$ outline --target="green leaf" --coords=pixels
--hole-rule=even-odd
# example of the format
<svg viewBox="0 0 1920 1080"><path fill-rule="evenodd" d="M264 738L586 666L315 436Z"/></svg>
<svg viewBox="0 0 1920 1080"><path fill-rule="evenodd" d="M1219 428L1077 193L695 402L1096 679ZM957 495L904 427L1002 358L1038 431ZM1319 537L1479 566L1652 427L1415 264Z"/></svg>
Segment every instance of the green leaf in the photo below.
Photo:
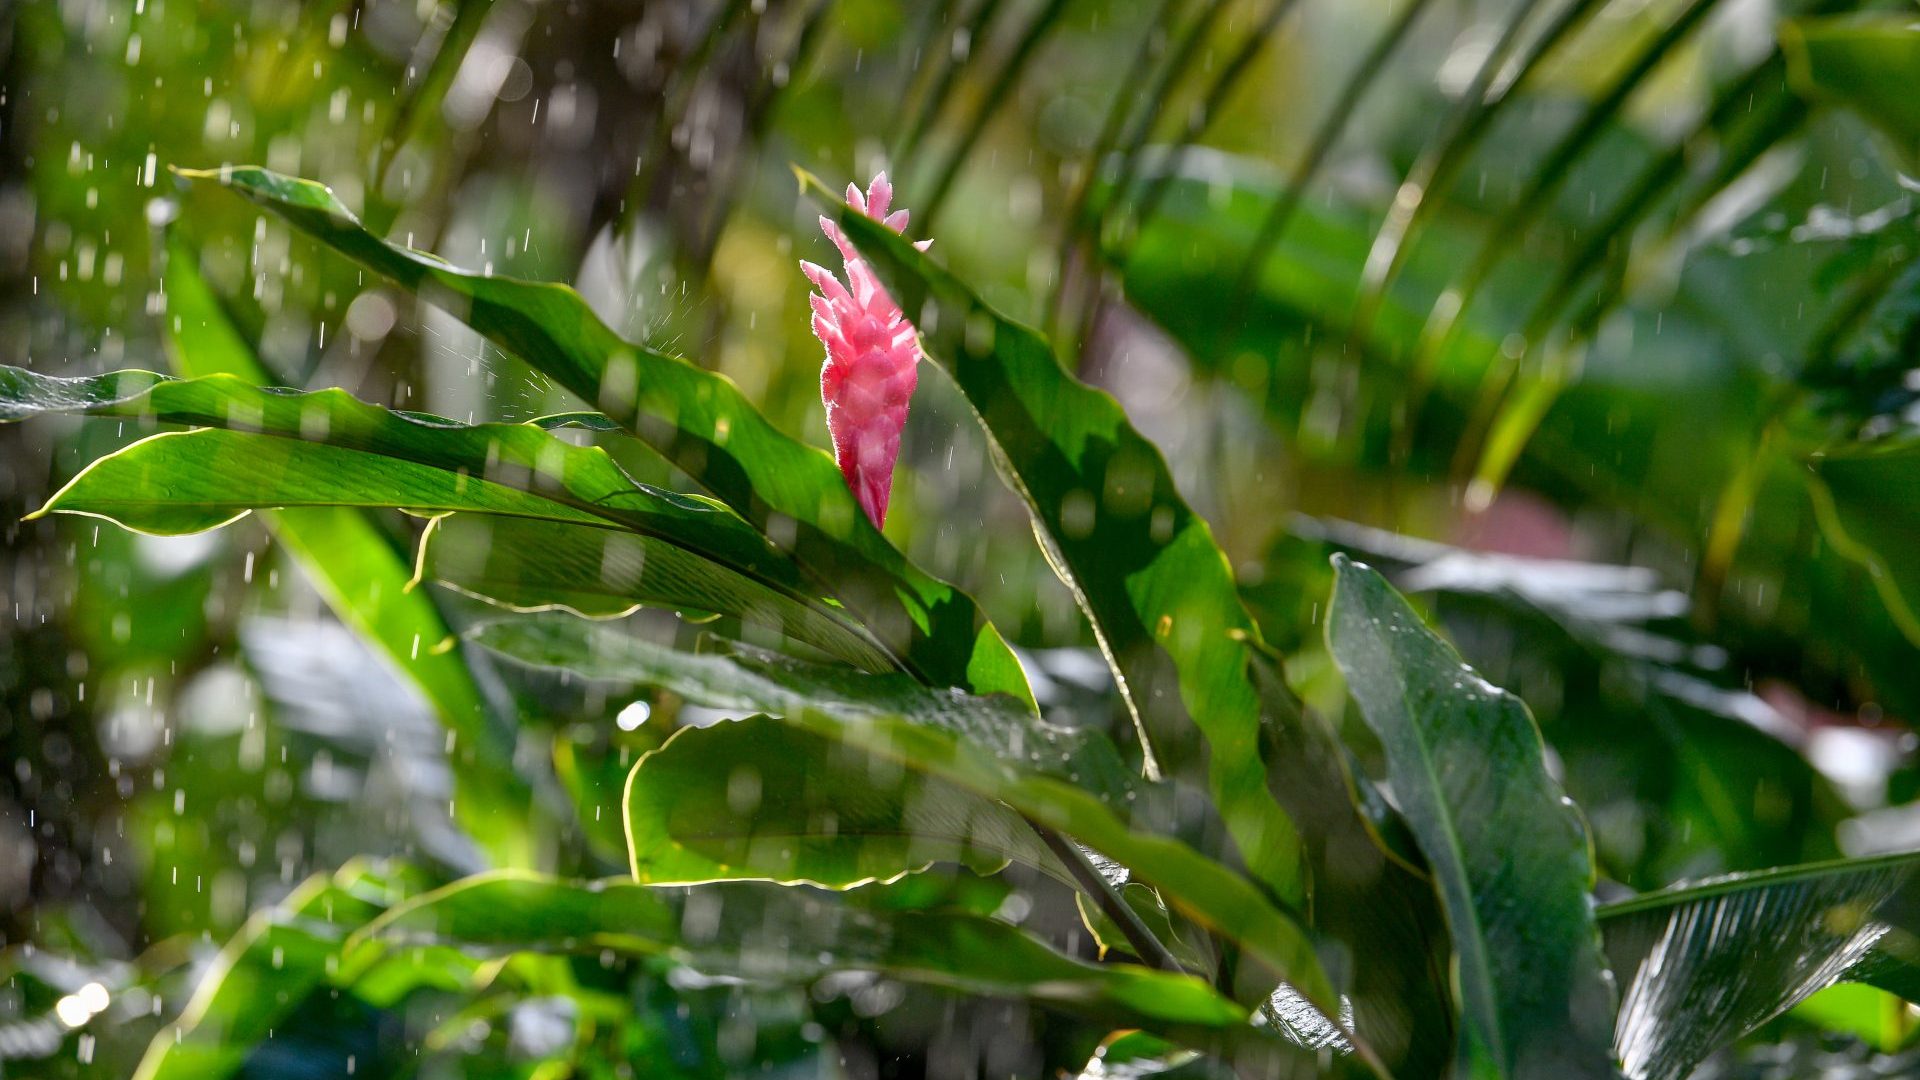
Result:
<svg viewBox="0 0 1920 1080"><path fill-rule="evenodd" d="M1268 788L1259 753L1262 702L1247 665L1262 648L1257 629L1236 595L1231 571L1208 526L1179 496L1160 451L1134 428L1111 396L1068 377L1039 333L1000 316L886 227L842 206L838 221L926 336L927 353L952 375L978 416L1009 486L1026 501L1055 570L1076 594L1119 678L1120 690L1160 771L1211 791L1239 853L1253 874L1287 902L1302 903L1307 895L1298 834Z"/></svg>
<svg viewBox="0 0 1920 1080"><path fill-rule="evenodd" d="M1831 545L1844 557L1865 567L1886 608L1906 638L1920 648L1920 548L1913 540L1920 532L1920 439L1900 438L1877 444L1856 444L1823 451L1812 458L1809 488L1823 533Z"/></svg>
<svg viewBox="0 0 1920 1080"><path fill-rule="evenodd" d="M138 1080L212 1080L237 1073L256 1045L332 976L332 963L349 934L364 927L393 904L422 889L421 875L409 868L356 861L332 874L310 878L277 906L257 911L225 946L201 980L180 1018L156 1033L135 1075Z"/></svg>
<svg viewBox="0 0 1920 1080"><path fill-rule="evenodd" d="M503 485L357 450L231 431L206 429L153 435L93 462L57 493L35 514L66 513L104 518L136 531L159 535L179 535L219 528L260 507L342 506L403 508L427 514L460 510L520 516L550 516L573 523L595 524L596 517Z"/></svg>
<svg viewBox="0 0 1920 1080"><path fill-rule="evenodd" d="M1485 682L1371 569L1336 555L1336 586L1328 617L1328 643L1365 718L1382 742L1393 792L1434 874L1451 928L1462 1013L1462 1062L1474 1076L1613 1076L1605 1028L1611 998L1588 893L1594 873L1584 824L1547 771L1542 740L1522 702Z"/></svg>
<svg viewBox="0 0 1920 1080"><path fill-rule="evenodd" d="M1678 1080L1713 1052L1842 978L1866 977L1876 970L1890 970L1893 987L1915 988L1899 980L1900 965L1879 969L1875 949L1908 936L1888 925L1889 904L1913 878L1920 853L1902 853L1735 874L1648 894L1598 908L1598 917L1610 962L1623 992L1614 1038L1615 1050L1631 1080Z"/></svg>
<svg viewBox="0 0 1920 1080"><path fill-rule="evenodd" d="M1920 84L1920 25L1911 12L1889 12L1793 19L1781 23L1780 45L1788 60L1789 75L1796 90L1805 95L1851 108L1893 140L1909 166L1920 162L1920 98L1901 89Z"/></svg>
<svg viewBox="0 0 1920 1080"><path fill-rule="evenodd" d="M668 884L740 879L759 879L840 888L896 879L937 862L958 863L980 874L994 874L1012 861L1040 868L1071 887L1074 883L1030 826L1000 804L851 747L762 716L681 730L637 762L629 777L625 805L633 874L640 883Z"/></svg>
<svg viewBox="0 0 1920 1080"><path fill-rule="evenodd" d="M674 544L630 532L535 519L457 514L436 519L422 535L417 574L489 601L523 611L561 608L592 617L618 617L644 606L668 607L694 618L723 614L736 620L729 633L751 643L779 649L788 638L809 645L825 654L870 670L887 670L890 661L847 625L836 610L775 591Z"/></svg>
<svg viewBox="0 0 1920 1080"><path fill-rule="evenodd" d="M1212 931L1238 943L1276 979L1285 978L1328 1015L1337 1015L1334 996L1305 932L1241 876L1168 836L1171 792L1134 781L1112 745L1093 733L1054 728L1000 695L980 698L926 688L901 675L867 675L742 649L728 656L687 654L575 620L553 619L497 622L475 630L475 641L523 662L569 670L588 677L645 683L715 707L767 712L796 727L1005 805L1030 820L1064 834L1126 866L1136 879L1155 886L1169 905Z"/></svg>
<svg viewBox="0 0 1920 1080"><path fill-rule="evenodd" d="M131 372L67 381L0 366L0 407L13 417L35 411L80 411L231 428L157 435L93 463L41 510L93 514L148 532L182 533L220 526L257 507L322 506L396 506L429 513L464 511L598 527L581 535L603 541L617 527L626 552L645 551L656 568L606 584L633 586L614 611L646 603L749 616L857 665L884 669L892 660L822 597L805 573L723 505L635 482L599 448L575 446L531 423L466 425L378 408L336 390L305 393L265 390L221 374L182 382ZM501 550L503 561L529 553Z"/></svg>
<svg viewBox="0 0 1920 1080"><path fill-rule="evenodd" d="M533 860L528 787L513 768L511 736L493 726L491 711L460 651L434 648L453 635L427 591L407 589L413 568L373 516L351 507L263 510L259 515L341 620L379 650L420 692L444 725L458 736L455 813L472 838L502 866L530 866ZM236 328L196 266L196 253L178 243L170 245L166 272L169 356L175 369L185 377L224 374L262 385L275 381Z"/></svg>
<svg viewBox="0 0 1920 1080"><path fill-rule="evenodd" d="M570 287L465 273L431 256L387 243L365 230L325 187L251 166L181 174L217 181L282 216L300 230L461 318L497 345L521 357L578 396L601 409L760 530L770 536L818 581L831 582L840 600L882 644L925 682L1033 700L1016 657L968 596L915 568L865 519L829 455L785 436L756 411L732 382L679 360L626 342L605 325Z"/></svg>
<svg viewBox="0 0 1920 1080"><path fill-rule="evenodd" d="M1794 1018L1817 1026L1826 1031L1855 1036L1883 1054L1900 1050L1911 1038L1915 1029L1908 1003L1899 996L1866 984L1846 981L1816 992L1790 1010Z"/></svg>
<svg viewBox="0 0 1920 1080"><path fill-rule="evenodd" d="M1210 792L1230 838L1207 837L1209 854L1231 847L1252 875L1283 902L1311 909L1315 924L1349 951L1355 1027L1396 1068L1418 1072L1433 1066L1451 1025L1441 994L1410 992L1409 987L1442 986L1442 937L1431 889L1413 870L1384 852L1373 825L1358 812L1345 752L1322 721L1306 713L1284 684L1277 661L1239 597L1231 568L1206 523L1182 499L1157 448L1134 428L1111 396L1068 377L1041 335L994 312L960 282L884 226L842 207L838 221L926 337L927 353L952 375L977 415L1008 486L1026 501L1047 556L1087 613L1131 712L1162 773Z"/></svg>
<svg viewBox="0 0 1920 1080"><path fill-rule="evenodd" d="M886 911L803 888L744 882L704 885L686 892L684 914L676 917L651 887L625 882L570 883L526 874L494 873L456 883L395 908L366 929L363 939L397 948L434 944L497 952L610 949L644 955L663 955L708 975L740 978L757 985L782 982L807 983L849 969L966 993L1025 1000L1120 1027L1144 1027L1199 1047L1258 1051L1286 1067L1269 1075L1318 1076L1318 1056L1285 1046L1249 1025L1246 1012L1195 978L1126 965L1091 965L1060 954L1011 925L958 911Z"/></svg>

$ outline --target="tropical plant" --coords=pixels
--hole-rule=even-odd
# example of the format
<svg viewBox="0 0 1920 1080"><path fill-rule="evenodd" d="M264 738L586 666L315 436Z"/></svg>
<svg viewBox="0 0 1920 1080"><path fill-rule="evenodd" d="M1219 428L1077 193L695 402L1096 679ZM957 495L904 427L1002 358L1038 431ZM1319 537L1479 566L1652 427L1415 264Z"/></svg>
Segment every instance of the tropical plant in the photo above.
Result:
<svg viewBox="0 0 1920 1080"><path fill-rule="evenodd" d="M135 70L150 47L178 66L233 45L255 101L222 90L219 141L320 177L142 150L136 179L151 333L72 374L0 364L0 422L90 416L24 528L92 578L61 603L134 686L206 669L235 642L258 706L179 694L182 715L243 714L214 738L182 731L171 799L136 816L161 943L112 964L36 968L46 931L10 954L0 1061L93 1060L115 1019L143 1043L134 1075L875 1075L1681 1077L1743 1041L1813 1027L1905 1046L1920 993L1910 855L1871 827L1917 787L1904 763L1842 768L1786 703L1831 701L1828 716L1913 717L1920 602L1913 180L1920 42L1911 14L1825 2L1762 26L1712 0L1637 5L1519 0L1485 11L1171 0L1144 14L1049 0L850 12L832 4L673 4L677 24L479 2L288 11L273 48L157 1L113 41ZM591 209L578 275L537 257L534 226L494 251L445 210L490 153L541 49L584 67L606 21L620 78L558 77L528 107L593 174ZM211 587L140 613L124 534L198 536L257 517L272 544L230 553L245 584L299 577L351 637L326 638L276 600L219 636L227 594ZM361 856L296 879L297 831L271 898L248 885L259 842L221 814L319 818L336 758L393 763L392 831L333 838ZM1040 188L1051 230L996 227L959 255L909 239L893 201L918 201L915 235L1009 207L993 186L1006 116L1029 110L1058 177ZM1361 44L1294 148L1229 123L1299 35ZM1064 153L1030 84L1054 85L1043 55L1112 57L1136 59ZM95 247L32 226L73 311L123 320ZM44 218L93 167L56 108L33 135ZM796 73L844 60L845 77L905 80L883 131ZM1596 563L1559 534L1527 558L1442 543L1463 520L1589 533ZM17 714L41 727L85 712L86 666L27 676ZM1366 120L1408 54L1446 57L1421 120ZM47 49L114 16L42 5L21 16L23 40ZM314 160L272 135L306 122L309 97L355 130ZM856 158L895 163L895 180L834 195L803 167ZM794 266L791 226L817 214L842 267ZM1393 171L1385 186L1338 173L1357 130ZM1171 368L1185 404L1141 392L1131 349ZM998 473L1004 494L938 475L956 448ZM605 146L592 115L643 100L645 118ZM454 342L455 366L422 345L383 349L402 322ZM405 92L383 98L383 42L407 39ZM305 778L245 786L273 748ZM151 146L177 117L156 101L133 130ZM754 354L762 312L790 365ZM811 339L785 298L811 281ZM52 934L53 952L83 952L80 924Z"/></svg>

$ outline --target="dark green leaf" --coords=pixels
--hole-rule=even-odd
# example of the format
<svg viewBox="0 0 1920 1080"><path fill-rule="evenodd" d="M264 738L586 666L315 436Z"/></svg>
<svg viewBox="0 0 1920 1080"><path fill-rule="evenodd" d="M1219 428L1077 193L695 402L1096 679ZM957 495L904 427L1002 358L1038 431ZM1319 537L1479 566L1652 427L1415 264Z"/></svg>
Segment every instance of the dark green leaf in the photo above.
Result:
<svg viewBox="0 0 1920 1080"><path fill-rule="evenodd" d="M1383 744L1392 788L1437 880L1452 933L1463 1016L1463 1062L1478 1076L1612 1076L1605 1026L1611 999L1588 894L1594 872L1585 826L1546 769L1543 743L1521 701L1486 683L1371 569L1336 555L1337 583L1328 618L1328 641L1362 713Z"/></svg>

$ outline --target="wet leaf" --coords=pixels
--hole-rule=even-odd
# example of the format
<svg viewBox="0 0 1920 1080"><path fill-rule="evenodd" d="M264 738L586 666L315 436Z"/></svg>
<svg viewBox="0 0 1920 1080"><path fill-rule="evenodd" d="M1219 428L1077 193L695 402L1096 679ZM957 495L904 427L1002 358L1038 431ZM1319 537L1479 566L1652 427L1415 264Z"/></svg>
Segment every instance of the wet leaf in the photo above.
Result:
<svg viewBox="0 0 1920 1080"><path fill-rule="evenodd" d="M1368 724L1382 741L1393 791L1436 879L1451 928L1462 1017L1462 1066L1476 1076L1614 1076L1604 1026L1612 1000L1588 894L1594 873L1585 825L1546 769L1543 742L1521 701L1483 681L1373 570L1336 555L1337 581L1328 621L1328 643Z"/></svg>
<svg viewBox="0 0 1920 1080"><path fill-rule="evenodd" d="M1888 920L1898 905L1889 904L1913 878L1920 854L1909 853L1835 861L1731 875L1679 886L1600 907L1598 915L1609 959L1623 992L1613 1043L1630 1080L1673 1080L1687 1075L1705 1057L1822 989L1848 977L1887 982L1898 992L1915 990L1895 952L1878 957L1875 951L1903 941L1912 931L1903 911L1898 930Z"/></svg>
<svg viewBox="0 0 1920 1080"><path fill-rule="evenodd" d="M841 213L839 222L926 337L926 353L952 376L974 410L1008 486L1026 502L1043 549L1090 619L1143 738L1164 774L1209 792L1227 835L1205 838L1209 852L1227 852L1284 902L1311 906L1316 925L1350 952L1355 1024L1391 1064L1424 1069L1450 1026L1439 994L1407 994L1408 986L1438 986L1440 933L1431 890L1409 867L1386 854L1372 824L1358 811L1345 751L1320 719L1306 712L1286 687L1278 663L1237 594L1233 573L1208 526L1181 497L1158 449L1135 429L1113 397L1069 377L1039 334L998 314L927 256L857 214ZM1241 989L1264 1000L1272 986Z"/></svg>
<svg viewBox="0 0 1920 1080"><path fill-rule="evenodd" d="M783 435L755 410L731 381L618 338L568 286L462 272L437 258L387 243L367 231L323 186L251 166L182 174L217 181L287 219L294 227L440 306L617 421L758 529L778 537L797 563L833 587L840 601L924 682L1010 694L1031 703L1031 693L1011 651L969 597L913 566L867 522L829 455Z"/></svg>
<svg viewBox="0 0 1920 1080"><path fill-rule="evenodd" d="M1063 956L1009 924L956 911L888 911L799 887L743 882L700 886L685 893L685 912L676 918L651 887L625 882L572 883L525 874L496 873L465 880L397 907L367 928L362 939L397 949L436 943L499 953L527 950L614 951L666 956L705 974L767 983L813 981L840 971L871 971L886 977L969 993L1021 999L1121 1027L1148 1026L1182 1042L1258 1054L1282 1076L1320 1076L1317 1056L1289 1047L1249 1026L1245 1012L1191 976L1166 974L1130 965L1091 965Z"/></svg>
<svg viewBox="0 0 1920 1080"><path fill-rule="evenodd" d="M433 648L453 635L428 592L406 588L413 571L404 552L368 512L344 506L259 511L268 528L297 561L337 616L374 646L418 689L443 723L457 735L455 813L472 838L502 866L532 866L529 785L515 774L510 736L496 726L489 705L460 651ZM196 268L195 252L178 243L170 247L166 278L169 303L169 355L175 371L186 377L223 374L263 386L275 382Z"/></svg>
<svg viewBox="0 0 1920 1080"><path fill-rule="evenodd" d="M730 655L688 654L575 621L544 619L493 623L476 631L476 641L525 662L559 667L596 678L629 680L669 690L706 705L772 713L790 725L1000 803L1121 863L1185 916L1238 944L1274 974L1293 982L1307 998L1332 1011L1333 996L1305 931L1239 875L1169 836L1172 793L1131 778L1113 746L1095 733L1053 727L1000 696L979 698L925 688L904 676L870 676L743 649ZM967 811L989 821L986 810Z"/></svg>
<svg viewBox="0 0 1920 1080"><path fill-rule="evenodd" d="M841 888L894 879L937 862L960 864L980 874L996 873L1012 861L1039 868L1071 887L1076 884L1028 824L1000 804L855 748L763 716L680 730L635 765L625 793L626 821L634 877L641 883L669 884L738 879L758 879Z"/></svg>

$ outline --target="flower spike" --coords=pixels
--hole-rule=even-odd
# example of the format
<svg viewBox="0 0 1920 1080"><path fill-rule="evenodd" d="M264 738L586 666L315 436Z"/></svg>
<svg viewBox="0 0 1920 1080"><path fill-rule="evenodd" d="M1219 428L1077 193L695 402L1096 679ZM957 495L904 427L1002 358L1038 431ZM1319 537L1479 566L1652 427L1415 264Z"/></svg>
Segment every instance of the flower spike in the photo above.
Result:
<svg viewBox="0 0 1920 1080"><path fill-rule="evenodd" d="M818 291L810 297L813 331L827 351L820 383L836 460L851 491L877 529L884 524L901 434L917 379L917 365L921 355L916 331L835 222L823 216L819 225L843 256L844 282L825 267L802 260L801 269ZM894 192L885 172L877 174L864 193L850 183L846 195L848 206L898 232L904 231L909 217L905 209L889 212ZM914 244L924 251L931 240Z"/></svg>

